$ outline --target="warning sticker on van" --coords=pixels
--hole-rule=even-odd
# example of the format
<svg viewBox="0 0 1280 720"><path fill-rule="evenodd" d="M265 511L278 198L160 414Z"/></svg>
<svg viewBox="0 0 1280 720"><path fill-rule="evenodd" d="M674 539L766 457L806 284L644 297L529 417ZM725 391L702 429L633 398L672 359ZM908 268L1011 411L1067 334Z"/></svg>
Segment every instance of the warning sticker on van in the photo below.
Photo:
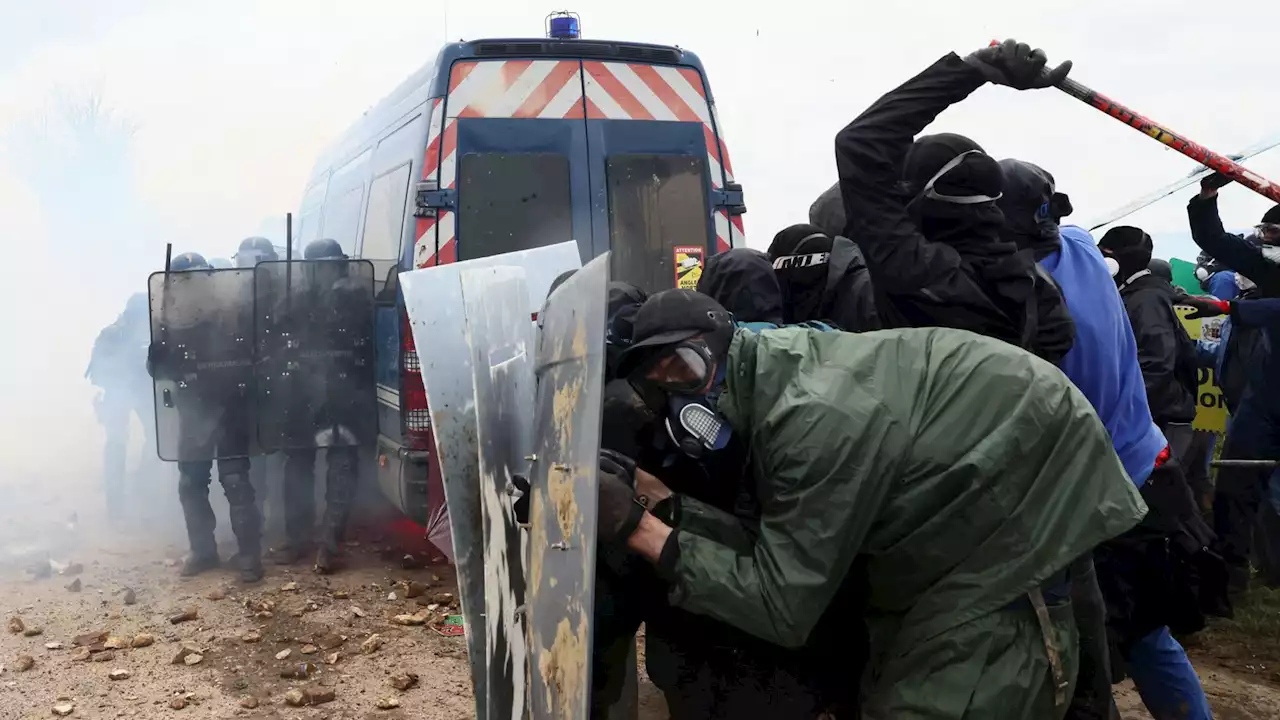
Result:
<svg viewBox="0 0 1280 720"><path fill-rule="evenodd" d="M702 273L705 248L698 246L677 246L673 248L676 286L678 289L696 290Z"/></svg>

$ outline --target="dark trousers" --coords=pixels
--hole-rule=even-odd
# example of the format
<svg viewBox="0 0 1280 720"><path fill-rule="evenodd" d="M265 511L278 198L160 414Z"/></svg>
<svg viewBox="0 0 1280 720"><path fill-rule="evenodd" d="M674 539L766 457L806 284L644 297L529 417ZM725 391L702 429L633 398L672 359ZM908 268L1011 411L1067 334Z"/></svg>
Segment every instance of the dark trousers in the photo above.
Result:
<svg viewBox="0 0 1280 720"><path fill-rule="evenodd" d="M214 557L217 553L214 535L216 521L208 496L213 462L209 461L178 463L180 475L178 493L184 514L192 555L201 558ZM261 520L254 500L255 496L248 474L249 458L218 459L219 480L228 502L231 525L242 556L256 557L260 554Z"/></svg>
<svg viewBox="0 0 1280 720"><path fill-rule="evenodd" d="M1247 586L1252 542L1260 504L1265 499L1267 483L1272 471L1265 469L1223 467L1219 469L1214 498L1214 529L1218 539L1218 551L1230 567L1233 588L1240 591ZM1231 419L1222 455L1223 459L1280 459L1280 424L1263 408L1255 397L1249 396L1242 401Z"/></svg>
<svg viewBox="0 0 1280 720"><path fill-rule="evenodd" d="M1065 718L1069 720L1119 720L1120 716L1112 695L1112 674L1106 624L1106 608L1091 554L1083 557L1071 566L1070 571L1072 582L1071 599L1079 636L1079 663L1075 691Z"/></svg>
<svg viewBox="0 0 1280 720"><path fill-rule="evenodd" d="M315 516L315 449L297 449L286 451L284 493L286 531L290 544L297 546L309 543L314 530ZM358 447L333 447L328 449L325 494L325 508L321 524L321 543L333 552L343 539L355 491Z"/></svg>

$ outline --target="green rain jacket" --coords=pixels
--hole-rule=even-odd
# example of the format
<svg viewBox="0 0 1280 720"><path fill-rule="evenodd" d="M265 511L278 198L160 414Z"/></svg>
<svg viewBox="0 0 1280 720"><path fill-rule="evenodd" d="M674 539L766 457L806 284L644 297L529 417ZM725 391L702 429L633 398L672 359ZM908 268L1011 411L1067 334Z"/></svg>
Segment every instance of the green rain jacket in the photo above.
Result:
<svg viewBox="0 0 1280 720"><path fill-rule="evenodd" d="M1059 718L1043 633L1027 595L1098 544L1135 526L1147 511L1089 402L1056 367L1007 343L959 330L932 328L850 334L789 328L759 332L738 330L728 353L726 387L718 405L736 432L748 435L762 514L758 528L736 530L734 518L683 497L680 521L664 553L674 605L727 622L783 647L801 646L832 600L856 556L866 556L871 592L866 616L872 649L862 697L866 718ZM1069 679L1075 676L1077 642L1069 599L1050 606L1051 629Z"/></svg>

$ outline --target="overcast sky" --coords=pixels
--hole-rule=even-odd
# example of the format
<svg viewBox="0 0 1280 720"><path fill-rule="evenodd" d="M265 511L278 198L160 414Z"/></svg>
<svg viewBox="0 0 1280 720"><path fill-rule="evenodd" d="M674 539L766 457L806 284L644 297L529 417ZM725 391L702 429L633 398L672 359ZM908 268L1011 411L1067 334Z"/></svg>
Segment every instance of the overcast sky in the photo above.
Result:
<svg viewBox="0 0 1280 720"><path fill-rule="evenodd" d="M138 122L136 169L150 219L144 240L159 264L165 242L211 255L230 255L238 241L295 207L314 159L329 141L415 69L432 60L444 39L541 35L546 8L515 0L475 0L443 4L438 0L225 0L221 2L57 0L0 0L0 135L47 103L55 89L99 89L109 105ZM1280 2L1088 0L1047 5L1019 0L958 3L933 0L891 3L741 0L735 3L647 0L644 4L577 0L585 36L678 45L698 53L704 61L739 179L747 190L749 243L763 247L779 228L804 220L811 200L834 180L833 135L865 106L948 51L968 52L997 37L1013 36L1044 48L1052 60L1074 59L1073 77L1221 152L1233 152L1280 132L1280 102L1274 90ZM1189 172L1192 162L1055 90L1021 93L989 86L941 116L934 128L971 135L994 156L1028 159L1052 171L1084 222ZM119 311L125 292L117 287L88 298L69 288L57 311L75 314L74 330L52 333L47 320L33 321L21 298L55 289L40 275L74 259L66 240L47 239L29 190L0 156L0 230L13 259L4 269L5 337L58 351L72 382L83 368L92 334ZM1129 219L1155 235L1185 233L1185 192ZM1223 214L1231 226L1251 226L1270 204L1247 190L1224 191ZM1280 179L1279 149L1249 164L1261 174ZM1186 241L1157 244L1157 255L1191 257L1195 249ZM77 242L107 242L89 227ZM143 288L142 277L121 279L122 286ZM45 247L14 256L15 247ZM7 389L15 384L11 359Z"/></svg>

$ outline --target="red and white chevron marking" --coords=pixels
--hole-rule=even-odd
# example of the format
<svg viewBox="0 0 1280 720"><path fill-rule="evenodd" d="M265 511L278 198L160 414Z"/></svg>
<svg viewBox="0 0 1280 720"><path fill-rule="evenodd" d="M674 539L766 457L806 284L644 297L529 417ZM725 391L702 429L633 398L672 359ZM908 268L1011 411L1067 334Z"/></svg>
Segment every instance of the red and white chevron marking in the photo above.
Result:
<svg viewBox="0 0 1280 720"><path fill-rule="evenodd" d="M473 118L616 119L697 122L702 123L712 184L717 190L734 178L728 154L715 130L719 126L714 107L709 104L700 74L694 69L626 63L560 60L490 60L457 62L451 70L447 114L438 99L433 106L423 180L437 179L440 188L455 188L457 170L457 121L461 118ZM415 265L419 267L452 262L456 259L456 217L454 212L440 212L438 217L418 219ZM715 211L714 218L719 250L745 242L741 217L729 217L726 211ZM440 251L436 258L437 239Z"/></svg>

